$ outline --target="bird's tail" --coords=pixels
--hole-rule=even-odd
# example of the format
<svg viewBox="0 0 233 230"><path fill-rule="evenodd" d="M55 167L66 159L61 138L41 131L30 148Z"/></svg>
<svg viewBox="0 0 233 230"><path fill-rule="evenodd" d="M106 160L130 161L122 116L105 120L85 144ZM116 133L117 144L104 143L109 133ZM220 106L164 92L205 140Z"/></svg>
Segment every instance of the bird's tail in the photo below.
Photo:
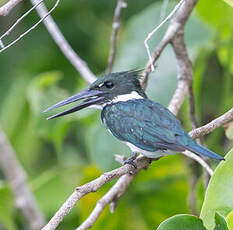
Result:
<svg viewBox="0 0 233 230"><path fill-rule="evenodd" d="M186 146L187 149L199 155L201 155L211 158L218 160L225 160L224 157L223 157L208 149L204 147L197 144L197 143L194 142L188 146Z"/></svg>

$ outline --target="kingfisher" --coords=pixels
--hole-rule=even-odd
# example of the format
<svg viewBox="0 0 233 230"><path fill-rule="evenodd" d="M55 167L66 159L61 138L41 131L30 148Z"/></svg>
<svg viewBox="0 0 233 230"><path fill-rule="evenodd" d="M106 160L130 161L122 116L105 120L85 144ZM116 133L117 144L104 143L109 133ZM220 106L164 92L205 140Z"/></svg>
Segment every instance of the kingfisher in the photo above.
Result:
<svg viewBox="0 0 233 230"><path fill-rule="evenodd" d="M49 120L75 112L85 108L92 108L101 109L101 118L103 123L110 133L130 148L132 153L131 157L126 160L123 164L130 164L136 166L134 161L138 153L152 159L159 158L166 155L182 152L188 150L198 155L211 158L218 160L224 160L223 157L208 149L196 143L182 127L180 122L167 108L160 104L149 99L145 93L140 83L140 78L142 78L141 70L132 70L130 71L119 72L106 74L99 78L86 89L52 106L44 111L46 112L62 106L82 100L82 102L77 104L73 107L61 112L47 118Z"/></svg>

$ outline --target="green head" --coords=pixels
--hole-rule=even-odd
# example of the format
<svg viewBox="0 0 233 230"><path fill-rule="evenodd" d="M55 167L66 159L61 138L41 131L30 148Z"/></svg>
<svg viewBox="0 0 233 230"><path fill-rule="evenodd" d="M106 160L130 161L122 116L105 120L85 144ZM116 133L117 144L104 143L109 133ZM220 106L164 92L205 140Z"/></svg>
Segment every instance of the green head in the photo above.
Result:
<svg viewBox="0 0 233 230"><path fill-rule="evenodd" d="M136 70L130 71L118 72L104 75L99 78L89 86L89 88L63 101L56 104L49 108L44 112L46 112L51 110L79 100L84 100L82 103L74 107L63 112L57 114L48 118L50 119L68 114L82 109L87 107L96 106L100 108L105 106L106 104L119 101L124 101L136 98L146 98L146 95L140 84L140 79L142 76L140 71Z"/></svg>
<svg viewBox="0 0 233 230"><path fill-rule="evenodd" d="M135 70L137 71L132 71L118 72L104 75L99 78L93 83L90 85L89 89L92 90L98 90L104 93L105 95L105 101L108 102L121 95L128 95L132 93L132 92L136 92L138 94L143 97L147 97L146 96L141 86L139 81L142 76L140 70Z"/></svg>

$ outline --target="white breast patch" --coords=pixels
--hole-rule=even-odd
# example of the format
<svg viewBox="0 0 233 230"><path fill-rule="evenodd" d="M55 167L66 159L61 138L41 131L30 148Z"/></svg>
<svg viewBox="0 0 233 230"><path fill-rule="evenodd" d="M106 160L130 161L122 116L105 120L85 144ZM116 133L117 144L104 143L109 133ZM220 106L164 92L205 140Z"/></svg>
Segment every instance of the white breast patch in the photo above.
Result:
<svg viewBox="0 0 233 230"><path fill-rule="evenodd" d="M134 99L142 99L143 97L139 95L136 91L132 91L130 94L126 94L120 95L114 98L112 102L114 103L118 102L122 102Z"/></svg>

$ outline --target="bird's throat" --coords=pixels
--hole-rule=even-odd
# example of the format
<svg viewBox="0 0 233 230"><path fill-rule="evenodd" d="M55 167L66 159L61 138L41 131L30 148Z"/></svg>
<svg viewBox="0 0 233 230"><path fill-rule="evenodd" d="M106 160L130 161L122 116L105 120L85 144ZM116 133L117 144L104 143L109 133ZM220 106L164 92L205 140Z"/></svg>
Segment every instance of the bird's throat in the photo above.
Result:
<svg viewBox="0 0 233 230"><path fill-rule="evenodd" d="M134 99L141 99L143 98L138 92L134 91L130 92L132 93L120 95L115 97L114 98L112 101L112 103L123 102L128 101Z"/></svg>

